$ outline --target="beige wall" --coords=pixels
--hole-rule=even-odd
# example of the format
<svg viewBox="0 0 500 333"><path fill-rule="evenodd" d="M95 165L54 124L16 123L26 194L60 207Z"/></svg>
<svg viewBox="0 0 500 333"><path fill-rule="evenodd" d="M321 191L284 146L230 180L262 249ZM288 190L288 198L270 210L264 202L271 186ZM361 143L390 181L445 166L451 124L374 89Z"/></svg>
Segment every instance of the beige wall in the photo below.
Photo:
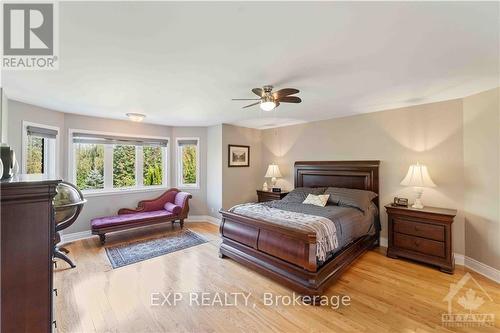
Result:
<svg viewBox="0 0 500 333"><path fill-rule="evenodd" d="M68 179L68 137L69 129L79 129L128 134L169 137L171 141L169 154L170 158L168 177L170 187L176 187L176 160L174 143L176 137L200 137L200 188L188 190L193 196L190 207L190 215L203 215L207 214L206 199L206 127L176 127L162 126L118 120L69 114L15 101L8 100L9 112L8 123L9 127L8 136L8 142L13 148L20 162L22 151L22 122L26 121L59 127L60 131L60 145L58 161L60 176L64 179ZM85 231L90 229L90 220L95 217L115 214L118 209L124 207L135 207L140 200L151 199L161 194L163 190L130 193L128 192L86 197L88 201L78 219L65 233Z"/></svg>
<svg viewBox="0 0 500 333"><path fill-rule="evenodd" d="M458 209L458 215L453 226L454 236L453 242L455 252L464 254L463 172L462 121L462 100L454 100L443 102L310 123L261 131L263 145L261 169L259 175L262 183L267 165L272 162L277 162L284 177L279 183L286 188L293 188L293 162L300 160L381 160L380 173L380 197L382 205L392 201L394 196L408 197L412 202L415 196L412 190L399 184L406 174L409 165L418 161L427 165L433 179L438 186L434 189L426 189L423 198L424 204ZM382 237L387 237L387 215L382 211Z"/></svg>
<svg viewBox="0 0 500 333"><path fill-rule="evenodd" d="M261 172L261 131L259 130L223 124L222 127L222 192L223 196L222 201L222 208L227 209L239 203L256 201L256 189L261 187L263 180ZM228 167L228 144L242 145L246 145L250 146L250 167Z"/></svg>
<svg viewBox="0 0 500 333"><path fill-rule="evenodd" d="M0 106L0 142L3 143L8 143L8 101L3 88L0 88L0 97L1 101Z"/></svg>
<svg viewBox="0 0 500 333"><path fill-rule="evenodd" d="M500 270L500 137L500 107L499 103L500 89L495 89L468 97L463 99L464 145L464 177L466 189L464 202L465 218L465 247L467 256Z"/></svg>
<svg viewBox="0 0 500 333"><path fill-rule="evenodd" d="M212 126L207 129L207 206L208 214L213 217L218 218L220 217L219 211L222 207L222 190L223 178L222 174L223 166L222 168L223 159L222 155L223 151L222 138L222 125L215 125L217 126Z"/></svg>

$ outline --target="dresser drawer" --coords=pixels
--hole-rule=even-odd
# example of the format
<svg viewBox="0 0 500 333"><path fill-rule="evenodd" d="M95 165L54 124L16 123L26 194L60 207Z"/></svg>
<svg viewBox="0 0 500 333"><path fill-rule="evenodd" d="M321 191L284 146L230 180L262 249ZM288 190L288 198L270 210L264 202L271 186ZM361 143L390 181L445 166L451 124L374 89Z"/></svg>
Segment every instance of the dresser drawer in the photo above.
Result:
<svg viewBox="0 0 500 333"><path fill-rule="evenodd" d="M438 241L445 241L445 233L444 226L440 225L436 225L411 221L397 218L394 218L393 224L394 232L421 237Z"/></svg>
<svg viewBox="0 0 500 333"><path fill-rule="evenodd" d="M258 196L258 202L266 202L270 201L279 200L279 198L267 196Z"/></svg>
<svg viewBox="0 0 500 333"><path fill-rule="evenodd" d="M445 243L437 241L421 238L395 232L394 235L394 245L395 247L409 250L429 255L440 257L445 257Z"/></svg>

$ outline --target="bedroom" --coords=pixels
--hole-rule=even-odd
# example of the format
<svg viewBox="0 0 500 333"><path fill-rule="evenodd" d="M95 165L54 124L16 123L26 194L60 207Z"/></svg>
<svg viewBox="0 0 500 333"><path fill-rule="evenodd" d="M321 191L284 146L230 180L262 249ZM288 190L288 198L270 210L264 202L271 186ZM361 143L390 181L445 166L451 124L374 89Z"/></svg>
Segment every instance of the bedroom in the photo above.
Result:
<svg viewBox="0 0 500 333"><path fill-rule="evenodd" d="M25 41L12 24L26 8L14 2L2 5L13 51L2 53L1 161L3 165L1 225L1 332L330 331L492 331L500 329L500 123L499 2L372 2L292 2L286 3L242 2L45 2L53 7L32 7ZM27 54L37 55L41 67L56 59L52 68L7 68L29 58ZM51 53L18 53L14 51L38 42L51 46ZM49 34L39 32L37 14L53 25ZM424 208L412 207L419 198Z"/></svg>

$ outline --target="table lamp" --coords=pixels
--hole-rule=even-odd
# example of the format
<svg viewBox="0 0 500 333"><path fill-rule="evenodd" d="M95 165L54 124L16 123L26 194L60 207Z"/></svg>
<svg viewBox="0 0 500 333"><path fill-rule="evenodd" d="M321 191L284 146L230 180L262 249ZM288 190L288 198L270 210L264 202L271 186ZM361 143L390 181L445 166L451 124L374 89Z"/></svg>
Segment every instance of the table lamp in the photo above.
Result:
<svg viewBox="0 0 500 333"><path fill-rule="evenodd" d="M271 181L272 187L275 187L276 183L276 178L281 177L282 177L279 168L277 164L270 164L265 175L266 178L271 178Z"/></svg>
<svg viewBox="0 0 500 333"><path fill-rule="evenodd" d="M417 164L411 165L408 170L406 177L402 180L400 184L404 186L409 186L413 187L417 195L415 202L412 206L412 208L420 209L424 208L421 199L424 189L424 187L436 187L435 183L433 182L425 165L419 164L417 161Z"/></svg>

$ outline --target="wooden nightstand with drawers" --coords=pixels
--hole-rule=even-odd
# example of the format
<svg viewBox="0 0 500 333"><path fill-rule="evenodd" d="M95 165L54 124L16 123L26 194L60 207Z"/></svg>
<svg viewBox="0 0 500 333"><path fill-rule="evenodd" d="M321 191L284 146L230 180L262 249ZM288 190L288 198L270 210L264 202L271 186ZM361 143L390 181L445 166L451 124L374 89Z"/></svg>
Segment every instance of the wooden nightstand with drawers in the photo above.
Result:
<svg viewBox="0 0 500 333"><path fill-rule="evenodd" d="M269 191L257 190L258 202L264 202L276 200L280 200L284 197L289 193L288 191L276 192Z"/></svg>
<svg viewBox="0 0 500 333"><path fill-rule="evenodd" d="M400 257L414 260L437 266L444 272L452 274L454 270L454 260L452 242L452 224L457 212L456 210L431 207L425 207L422 209L416 209L409 207L405 207L393 206L389 204L385 206L388 216L388 242L387 257L396 258Z"/></svg>

